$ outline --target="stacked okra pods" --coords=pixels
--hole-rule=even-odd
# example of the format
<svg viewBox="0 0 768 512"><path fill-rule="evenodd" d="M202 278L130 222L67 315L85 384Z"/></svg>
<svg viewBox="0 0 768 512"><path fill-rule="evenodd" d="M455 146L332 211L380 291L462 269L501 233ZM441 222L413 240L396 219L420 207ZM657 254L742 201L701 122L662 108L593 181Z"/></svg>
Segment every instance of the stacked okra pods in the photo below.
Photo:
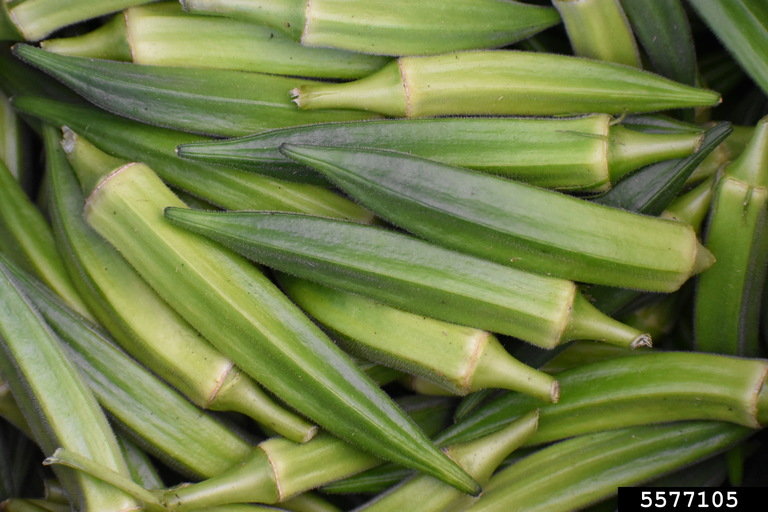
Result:
<svg viewBox="0 0 768 512"><path fill-rule="evenodd" d="M764 485L768 410L768 303L764 300L768 247L768 10L761 0L625 0L249 0L16 0L0 3L0 130L0 511L244 510L343 511L525 511L614 510L618 486Z"/></svg>

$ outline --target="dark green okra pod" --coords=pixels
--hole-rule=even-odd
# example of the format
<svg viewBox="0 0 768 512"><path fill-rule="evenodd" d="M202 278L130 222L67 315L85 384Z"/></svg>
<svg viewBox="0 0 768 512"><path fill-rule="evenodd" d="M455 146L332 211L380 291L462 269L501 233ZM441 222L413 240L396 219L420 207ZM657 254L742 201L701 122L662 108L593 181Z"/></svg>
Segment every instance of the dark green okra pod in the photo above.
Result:
<svg viewBox="0 0 768 512"><path fill-rule="evenodd" d="M696 233L690 226L598 205L575 197L393 151L313 146L286 145L281 147L284 154L321 172L351 196L388 221L428 240L511 267L576 281L651 291L675 291L690 277L711 265L713 256L698 242Z"/></svg>
<svg viewBox="0 0 768 512"><path fill-rule="evenodd" d="M65 150L88 196L85 211L86 221L122 253L159 295L225 355L229 356L241 369L303 415L342 438L379 456L431 474L470 494L479 493L479 487L465 472L443 455L406 415L266 277L247 260L202 237L172 225L163 218L163 209L169 206L185 207L148 166L130 162L117 168L99 165L103 154L80 137L72 134L64 143ZM137 245L137 236L144 242Z"/></svg>
<svg viewBox="0 0 768 512"><path fill-rule="evenodd" d="M400 308L431 317L517 337L545 348L551 348L569 339L591 339L632 347L650 344L648 337L598 312L577 290L573 282L520 271L440 247L388 229L304 215L269 212L209 212L169 207L164 213L173 223L203 234L256 261L303 278L364 295Z"/></svg>

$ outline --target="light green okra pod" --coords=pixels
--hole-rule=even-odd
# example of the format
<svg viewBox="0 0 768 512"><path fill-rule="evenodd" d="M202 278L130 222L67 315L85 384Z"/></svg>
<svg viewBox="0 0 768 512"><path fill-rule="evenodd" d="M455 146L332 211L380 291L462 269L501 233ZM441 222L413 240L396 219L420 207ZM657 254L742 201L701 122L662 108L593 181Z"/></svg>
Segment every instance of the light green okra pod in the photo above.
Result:
<svg viewBox="0 0 768 512"><path fill-rule="evenodd" d="M395 117L419 117L449 115L562 115L600 112L614 114L660 111L667 109L718 105L721 96L716 92L683 85L651 73L621 65L572 56L509 50L454 52L435 56L403 57L363 79L340 84L317 84L300 86L292 91L296 103L303 109L347 108L376 112Z"/></svg>
<svg viewBox="0 0 768 512"><path fill-rule="evenodd" d="M596 204L571 196L393 151L313 146L286 145L281 148L284 154L321 172L352 197L391 223L436 243L514 268L575 281L644 290L670 292L678 289L689 277L712 265L712 255L699 243L695 231L689 226L663 219L654 218Z"/></svg>
<svg viewBox="0 0 768 512"><path fill-rule="evenodd" d="M14 280L1 258L0 263L0 350L0 369L33 434L36 443L47 456L61 445L83 453L116 472L127 475L128 471L106 417L74 366L63 351L56 336ZM137 503L127 495L91 477L63 469L56 474L65 486L72 504L80 510L93 510L123 512L136 509Z"/></svg>
<svg viewBox="0 0 768 512"><path fill-rule="evenodd" d="M761 301L768 262L768 118L764 118L757 124L753 137L739 158L725 168L716 185L706 235L706 245L718 259L714 266L699 276L696 294L694 322L696 347L703 351L756 357L760 352L758 333Z"/></svg>
<svg viewBox="0 0 768 512"><path fill-rule="evenodd" d="M161 299L112 246L88 225L82 215L84 199L80 186L60 146L61 137L54 128L46 130L50 211L58 244L72 275L76 277L82 293L103 325L128 353L168 382L200 407L213 410L236 411L246 414L268 429L299 442L309 440L318 428L273 401L255 382L240 371L231 360L216 349ZM107 165L118 167L126 162L104 155Z"/></svg>
<svg viewBox="0 0 768 512"><path fill-rule="evenodd" d="M148 0L26 0L13 5L8 11L11 19L20 33L29 41L36 41L61 28L93 18L112 13L128 7L145 3Z"/></svg>
<svg viewBox="0 0 768 512"><path fill-rule="evenodd" d="M65 148L85 190L89 193L85 209L86 220L116 247L153 288L183 317L244 371L296 410L335 434L382 457L434 475L470 494L479 493L479 487L466 473L444 456L405 414L329 339L277 288L247 260L204 238L172 225L163 218L163 209L169 206L185 207L148 166L136 162L116 168L98 166L94 159L83 157L98 150L89 145L88 152L74 151L78 143L87 144L78 136L65 141ZM137 235L142 238L143 244L137 244Z"/></svg>
<svg viewBox="0 0 768 512"><path fill-rule="evenodd" d="M306 168L287 158L277 150L282 143L391 149L413 154L450 164L505 176L543 187L585 191L604 191L630 171L656 161L686 156L697 149L701 135L692 132L675 134L646 134L614 124L611 116L599 114L572 118L436 118L327 123L275 130L223 141L202 141L181 145L176 152L182 157L205 162L226 164L256 172L268 172L273 168L286 174L307 172Z"/></svg>
<svg viewBox="0 0 768 512"><path fill-rule="evenodd" d="M545 401L557 401L559 391L555 379L524 364L510 356L495 337L489 332L440 321L406 312L366 298L357 294L347 293L283 274L277 277L279 284L296 303L313 317L335 333L345 349L374 361L422 376L453 393L463 395L476 390L488 387L512 389L537 396Z"/></svg>
<svg viewBox="0 0 768 512"><path fill-rule="evenodd" d="M190 12L226 16L262 23L281 31L306 46L338 48L364 53L391 55L418 55L444 53L449 51L501 47L526 38L560 22L557 12L550 7L533 5L509 0L444 0L438 4L395 0L282 0L241 2L233 0L181 0L182 5Z"/></svg>
<svg viewBox="0 0 768 512"><path fill-rule="evenodd" d="M648 337L600 313L577 291L573 282L520 271L443 248L391 230L312 216L269 212L209 212L167 207L164 215L175 224L203 234L256 261L285 272L351 292L361 294L402 309L434 318L513 336L545 348L551 348L569 339L592 339L632 347L651 344Z"/></svg>
<svg viewBox="0 0 768 512"><path fill-rule="evenodd" d="M639 51L629 22L619 0L553 0L553 4L560 14L567 32L574 54L579 56L636 67L642 68Z"/></svg>

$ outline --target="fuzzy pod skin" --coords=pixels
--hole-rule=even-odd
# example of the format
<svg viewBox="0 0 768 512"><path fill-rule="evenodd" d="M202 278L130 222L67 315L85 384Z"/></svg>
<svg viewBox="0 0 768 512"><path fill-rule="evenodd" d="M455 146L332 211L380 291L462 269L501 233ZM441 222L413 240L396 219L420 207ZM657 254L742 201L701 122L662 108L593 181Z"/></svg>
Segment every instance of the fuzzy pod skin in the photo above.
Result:
<svg viewBox="0 0 768 512"><path fill-rule="evenodd" d="M512 389L535 396L545 401L556 401L559 393L555 379L524 364L511 357L491 333L408 313L358 295L322 286L311 282L283 274L276 277L282 289L305 311L335 333L345 349L366 358L425 378L454 394L464 395L475 390L491 387Z"/></svg>
<svg viewBox="0 0 768 512"><path fill-rule="evenodd" d="M582 282L651 291L671 292L676 290L691 276L710 266L712 262L711 254L699 242L692 227L662 219L653 218L595 204L578 198L392 151L312 146L283 145L280 150L288 156L321 172L351 196L386 220L417 235L442 245L518 269Z"/></svg>
<svg viewBox="0 0 768 512"><path fill-rule="evenodd" d="M678 108L718 105L721 96L716 92L683 85L651 73L621 65L572 56L510 50L459 52L434 56L403 57L363 79L341 84L320 84L300 86L292 92L299 107L306 110L348 108L375 112L394 117L419 117L453 115L569 115L600 112L610 114L649 112Z"/></svg>
<svg viewBox="0 0 768 512"><path fill-rule="evenodd" d="M153 168L164 181L175 188L180 189L223 209L264 209L301 212L348 219L360 222L371 222L373 217L370 212L328 189L308 184L275 179L230 167L195 162L178 158L174 152L178 144L201 140L199 136L148 125L123 118L86 105L74 105L58 101L34 97L16 97L12 104L20 111L39 118L55 126L66 126L85 137L101 150L113 156L132 161L141 161ZM285 173L280 173L284 178L291 178Z"/></svg>
<svg viewBox="0 0 768 512"><path fill-rule="evenodd" d="M726 421L754 429L764 427L766 420L765 404L761 398L765 393L765 382L768 366L767 361L691 352L659 352L620 357L580 365L557 374L561 387L561 397L557 404L541 404L522 394L506 393L487 403L439 436L439 443L452 443L475 438L502 427L509 420L538 408L541 416L539 430L529 439L529 444L540 444L588 433L643 424L693 420L709 420Z"/></svg>
<svg viewBox="0 0 768 512"><path fill-rule="evenodd" d="M288 91L311 80L229 70L154 66L59 55L23 44L13 46L13 53L26 62L44 71L59 80L92 103L106 110L138 121L188 132L219 136L238 136L269 129L320 122L368 119L378 115L361 112L336 110L327 112L312 113L302 112L291 102Z"/></svg>
<svg viewBox="0 0 768 512"><path fill-rule="evenodd" d="M760 311L765 278L768 267L768 117L757 124L753 137L739 158L726 167L716 184L708 223L705 244L717 259L716 264L699 277L696 292L694 322L696 347L702 351L754 357L760 353L759 338Z"/></svg>
<svg viewBox="0 0 768 512"><path fill-rule="evenodd" d="M101 323L127 352L174 387L201 408L222 411L236 411L247 415L272 432L276 432L298 442L308 441L316 432L318 428L279 405L251 379L240 371L231 360L217 350L157 295L116 250L87 224L82 215L84 199L79 183L60 146L61 137L53 127L46 129L46 146L50 214L58 247L83 296ZM114 165L127 163L114 158Z"/></svg>
<svg viewBox="0 0 768 512"><path fill-rule="evenodd" d="M559 23L561 19L552 7L536 6L510 0L448 0L435 4L425 4L403 0L293 0L237 2L233 0L181 0L185 9L193 13L219 15L253 21L271 26L306 46L336 48L365 53L393 56L435 54L459 50L501 47L524 39Z"/></svg>
<svg viewBox="0 0 768 512"><path fill-rule="evenodd" d="M196 16L185 13L177 0L137 6L126 10L101 27L84 35L43 41L40 47L59 54L130 61L138 64L168 66L217 68L316 78L353 79L368 75L383 66L389 60L384 57L326 48L310 48L288 38L280 31L252 22L216 16Z"/></svg>
<svg viewBox="0 0 768 512"><path fill-rule="evenodd" d="M592 192L605 190L632 170L656 161L686 156L697 149L700 139L696 133L666 134L645 134L613 124L612 118L604 114L570 118L439 118L384 120L342 123L328 123L276 130L223 141L197 142L181 145L176 152L182 157L212 163L222 163L257 172L265 172L264 168L283 169L284 173L303 172L306 168L288 159L277 150L281 143L388 149L409 153L453 165L471 168L527 182L542 187Z"/></svg>
<svg viewBox="0 0 768 512"><path fill-rule="evenodd" d="M528 438L535 432L538 424L538 413L535 411L511 423L496 433L465 443L448 446L444 450L483 485L489 480L496 468ZM433 478L423 475L418 475L404 481L389 491L378 495L370 501L354 509L354 512L396 512L408 509L418 502L420 512L439 512L449 510L459 510L472 504L476 499L462 495Z"/></svg>
<svg viewBox="0 0 768 512"><path fill-rule="evenodd" d="M143 164L133 163L115 169L94 165L87 152L75 152L78 138L65 142L65 148L85 190L89 193L85 209L86 220L116 248L160 295L218 349L233 360L241 369L300 413L338 436L379 456L431 474L470 494L477 494L480 488L466 473L441 453L407 416L329 339L277 288L247 260L204 238L172 225L163 218L163 209L170 206L184 207L183 203L167 188L152 170ZM141 236L143 243L137 245L137 236Z"/></svg>
<svg viewBox="0 0 768 512"><path fill-rule="evenodd" d="M565 512L581 508L614 494L617 487L640 485L651 479L715 455L746 440L754 431L741 426L718 422L686 422L677 424L640 426L581 436L552 445L517 461L494 476L488 484L489 490L466 512Z"/></svg>
<svg viewBox="0 0 768 512"><path fill-rule="evenodd" d="M0 257L0 305L0 369L33 434L36 443L46 455L52 454L57 447L63 446L79 452L116 472L128 476L128 469L123 459L108 420L76 368L62 349L60 341L14 279L8 267L10 263L5 257ZM127 495L88 476L64 469L56 473L67 490L69 498L77 509L123 512L137 509L138 504Z"/></svg>
<svg viewBox="0 0 768 512"><path fill-rule="evenodd" d="M594 339L625 346L641 346L651 343L647 337L599 313L578 293L573 282L520 271L449 250L391 230L305 215L268 212L210 212L168 208L164 215L175 224L207 236L253 260L287 273L366 296L405 310L442 320L514 336L539 346L551 348L569 339Z"/></svg>

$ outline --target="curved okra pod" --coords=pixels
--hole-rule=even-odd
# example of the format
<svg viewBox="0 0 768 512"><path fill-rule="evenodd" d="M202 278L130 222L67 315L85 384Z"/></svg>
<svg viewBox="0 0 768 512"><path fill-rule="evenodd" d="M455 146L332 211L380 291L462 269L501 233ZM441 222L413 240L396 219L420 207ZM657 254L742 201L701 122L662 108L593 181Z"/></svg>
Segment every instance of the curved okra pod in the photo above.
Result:
<svg viewBox="0 0 768 512"><path fill-rule="evenodd" d="M300 442L312 437L318 428L275 402L251 379L240 371L231 360L217 350L162 300L123 258L120 254L86 223L82 215L84 199L80 186L60 146L60 131L48 126L45 132L50 208L57 243L72 275L76 277L82 294L102 324L126 351L152 371L163 378L194 403L205 409L237 411L247 415L268 429Z"/></svg>
<svg viewBox="0 0 768 512"><path fill-rule="evenodd" d="M399 0L290 0L242 2L231 0L181 0L184 8L193 13L224 15L268 25L307 46L338 48L365 53L389 55L418 55L443 53L456 50L501 47L523 39L559 23L557 12L550 7L536 6L514 1L482 0L444 0L439 5Z"/></svg>
<svg viewBox="0 0 768 512"><path fill-rule="evenodd" d="M327 48L311 48L292 40L277 30L256 23L217 16L198 16L185 13L177 0L132 7L117 15L110 21L92 32L78 36L41 41L41 47L52 52L67 55L129 61L139 64L167 66L216 68L315 78L354 79L369 75L389 61L384 57Z"/></svg>
<svg viewBox="0 0 768 512"><path fill-rule="evenodd" d="M105 60L63 56L24 44L17 44L12 48L15 55L51 75L96 105L108 111L136 120L183 131L221 136L238 136L269 129L320 122L367 119L378 116L363 112L336 110L312 113L300 111L291 101L288 91L302 84L315 83L311 80L231 70L151 66Z"/></svg>
<svg viewBox="0 0 768 512"><path fill-rule="evenodd" d="M648 337L600 313L577 291L573 282L520 271L440 247L388 229L304 215L267 212L210 212L169 207L164 214L173 223L211 238L255 261L290 274L372 298L407 311L446 321L513 336L548 349L570 339L592 339L632 347L650 344Z"/></svg>
<svg viewBox="0 0 768 512"><path fill-rule="evenodd" d="M13 106L22 112L38 117L55 126L67 126L85 137L106 153L132 161L140 161L157 170L159 176L168 184L225 209L265 209L302 212L366 222L372 221L372 213L327 189L307 184L277 180L233 168L183 160L176 156L175 149L179 143L199 141L201 137L132 121L89 106L77 105L36 97L15 97Z"/></svg>
<svg viewBox="0 0 768 512"><path fill-rule="evenodd" d="M659 425L640 426L580 436L550 446L521 459L495 475L488 484L489 490L466 512L564 512L578 509L615 493L617 487L639 485L651 479L719 453L747 439L754 431L741 426L726 423L701 421Z"/></svg>
<svg viewBox="0 0 768 512"><path fill-rule="evenodd" d="M695 301L694 327L696 344L699 350L736 355L755 356L759 353L759 327L760 307L768 262L768 117L758 123L753 137L739 158L725 168L716 185L706 233L706 245L717 258L717 263L699 277Z"/></svg>
<svg viewBox="0 0 768 512"><path fill-rule="evenodd" d="M100 404L122 428L145 449L182 474L192 477L208 477L223 471L241 462L254 447L233 429L195 406L168 385L120 350L102 330L84 319L62 303L61 299L33 278L8 262L2 262L49 324L61 338L68 355L87 381L88 385Z"/></svg>
<svg viewBox="0 0 768 512"><path fill-rule="evenodd" d="M351 196L388 221L428 240L514 268L582 282L645 290L670 292L676 290L690 277L711 265L713 256L698 242L696 233L690 226L598 205L575 197L393 151L313 146L282 145L283 154L320 171Z"/></svg>
<svg viewBox="0 0 768 512"><path fill-rule="evenodd" d="M478 485L462 470L439 451L408 417L266 277L247 260L202 237L172 225L163 218L163 209L169 206L185 207L146 164L131 163L117 167L99 165L104 160L97 149L71 132L64 142L65 150L88 196L85 211L86 220L116 248L155 290L183 317L225 355L229 356L241 369L300 413L340 437L379 456L431 474L470 494L479 493ZM137 236L144 242L137 245Z"/></svg>
<svg viewBox="0 0 768 512"><path fill-rule="evenodd" d="M553 0L553 4L560 14L573 50L575 55L642 68L640 55L633 32L623 8L619 0Z"/></svg>
<svg viewBox="0 0 768 512"><path fill-rule="evenodd" d="M35 441L47 456L61 445L85 454L113 471L127 476L128 470L106 417L75 367L62 349L56 336L21 289L6 266L0 262L0 292L2 308L0 312L0 369L33 434ZM121 511L135 510L138 504L127 495L91 477L63 469L56 474L66 488L73 505L80 510Z"/></svg>
<svg viewBox="0 0 768 512"><path fill-rule="evenodd" d="M506 393L481 407L439 437L440 443L451 443L474 438L496 430L511 419L539 408L541 420L538 431L530 440L530 444L539 444L587 433L648 423L659 423L686 420L712 420L727 421L753 428L765 426L766 414L761 397L765 394L765 381L768 370L768 360L755 360L701 353L675 352L659 352L621 357L578 366L557 374L561 387L560 401L556 404L543 404L520 393Z"/></svg>
<svg viewBox="0 0 768 512"><path fill-rule="evenodd" d="M544 187L585 191L605 190L632 170L656 161L686 156L697 149L701 134L689 132L676 134L646 134L614 124L610 115L598 114L572 118L436 118L327 123L275 130L223 141L202 141L181 145L176 152L181 156L199 161L225 164L261 173L268 169L282 169L285 173L306 171L306 167L291 160L277 150L282 143L389 149L409 153L453 165L471 168L508 177Z"/></svg>
<svg viewBox="0 0 768 512"><path fill-rule="evenodd" d="M488 482L496 468L536 430L538 423L538 413L535 411L511 423L502 430L476 440L449 446L444 449L482 485ZM436 480L425 475L418 475L405 481L400 485L362 505L354 509L354 512L395 512L412 508L414 503L418 503L418 509L422 512L436 512L459 509L468 506L478 499L461 495L455 490Z"/></svg>
<svg viewBox="0 0 768 512"><path fill-rule="evenodd" d="M511 389L536 396L545 401L557 401L558 389L555 379L524 364L511 357L491 333L405 312L355 294L345 292L283 274L277 277L280 286L304 311L338 335L338 340L347 351L380 363L424 377L453 393L463 395L475 390L490 387Z"/></svg>
<svg viewBox="0 0 768 512"><path fill-rule="evenodd" d="M683 85L644 71L621 65L572 56L510 50L491 50L454 53L421 57L402 57L365 78L348 83L303 85L292 91L296 103L305 110L348 108L375 112L394 117L419 117L449 115L562 115L600 112L610 114L649 112L677 108L717 105L721 99L718 93Z"/></svg>

